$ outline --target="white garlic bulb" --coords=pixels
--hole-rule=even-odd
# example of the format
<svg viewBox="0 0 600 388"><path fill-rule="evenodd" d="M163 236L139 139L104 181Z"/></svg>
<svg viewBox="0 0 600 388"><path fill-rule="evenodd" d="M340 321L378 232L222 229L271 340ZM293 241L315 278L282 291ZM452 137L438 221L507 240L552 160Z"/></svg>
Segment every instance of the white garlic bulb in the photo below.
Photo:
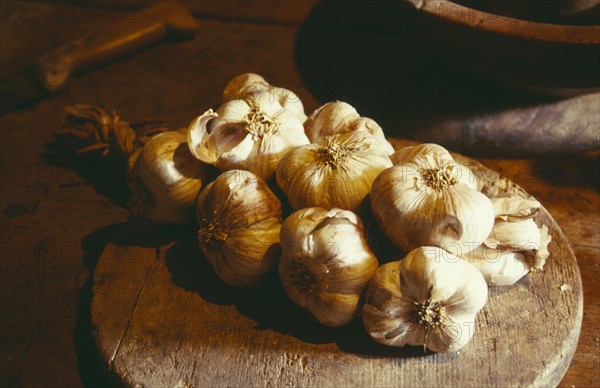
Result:
<svg viewBox="0 0 600 388"><path fill-rule="evenodd" d="M232 170L223 173L201 191L197 201L197 216L200 226L198 237L201 250L213 267L218 276L229 285L238 286L246 286L259 282L273 268L280 253L279 236L282 215L280 202L261 178L247 171L239 170Z"/></svg>
<svg viewBox="0 0 600 388"><path fill-rule="evenodd" d="M156 135L139 150L133 153L129 159L127 182L132 194L129 204L132 214L141 221L152 224L180 224L194 220L194 209L196 198L204 180L209 176L209 166L202 163L190 154L186 141L186 137L183 133L172 131Z"/></svg>
<svg viewBox="0 0 600 388"><path fill-rule="evenodd" d="M252 73L244 73L232 79L226 86L223 93L223 103L233 100L241 99L245 99L250 95L264 94L268 95L269 99L273 101L277 101L283 108L296 114L303 123L307 119L302 102L296 94L287 89L271 85L260 75Z"/></svg>
<svg viewBox="0 0 600 388"><path fill-rule="evenodd" d="M304 132L303 118L294 112L283 107L277 100L273 100L268 93L247 93L243 99L230 100L219 107L216 112L209 110L194 120L190 125L188 133L188 141L190 150L195 157L204 162L215 166L221 170L242 169L253 172L265 180L270 180L281 157L291 149L297 146L310 143Z"/></svg>
<svg viewBox="0 0 600 388"><path fill-rule="evenodd" d="M379 268L369 283L363 313L363 322L367 332L376 341L389 346L423 345L435 352L446 352L459 350L467 344L474 334L476 314L483 308L487 300L488 290L484 279L477 269L438 247L421 247L412 251L402 260L386 264Z"/></svg>
<svg viewBox="0 0 600 388"><path fill-rule="evenodd" d="M388 155L394 154L394 148L386 139L382 128L372 119L360 116L354 107L344 102L338 101L334 101L325 104L314 111L305 123L305 130L308 137L312 143L321 143L329 136L346 133L358 130L365 130L371 134L380 145L384 152Z"/></svg>
<svg viewBox="0 0 600 388"><path fill-rule="evenodd" d="M295 209L316 206L330 209L336 207L354 211L358 209L370 192L373 181L380 172L392 165L389 158L372 136L364 130L358 130L325 138L322 144L310 144L294 148L281 159L276 171L276 179L279 186L287 196L291 205Z"/></svg>
<svg viewBox="0 0 600 388"><path fill-rule="evenodd" d="M490 200L483 194L475 189L476 185L472 171L443 154L433 153L416 157L410 161L405 161L382 172L373 183L371 194L371 202L374 215L381 229L397 246L406 251L422 246L431 245L441 247L459 256L479 246L488 236L494 223L494 210Z"/></svg>
<svg viewBox="0 0 600 388"><path fill-rule="evenodd" d="M360 311L361 294L378 266L377 260L368 246L364 236L362 223L355 213L339 209L307 208L295 212L285 220L281 229L281 243L283 253L279 262L279 272L285 292L293 301L309 311L322 323L329 326L340 326L349 323Z"/></svg>

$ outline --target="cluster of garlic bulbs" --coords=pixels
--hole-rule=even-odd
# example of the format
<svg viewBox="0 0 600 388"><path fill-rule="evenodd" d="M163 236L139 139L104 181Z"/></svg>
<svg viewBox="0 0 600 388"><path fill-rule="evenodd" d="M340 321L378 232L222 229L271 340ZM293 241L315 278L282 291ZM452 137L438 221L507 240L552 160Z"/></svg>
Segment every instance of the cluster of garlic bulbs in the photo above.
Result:
<svg viewBox="0 0 600 388"><path fill-rule="evenodd" d="M489 285L510 286L531 271L542 269L548 254L548 228L533 221L542 206L536 201L519 197L489 198L480 191L480 182L468 167L457 162L447 150L437 144L424 144L395 151L374 119L361 117L351 105L337 100L323 105L307 118L301 100L292 91L271 85L259 75L250 73L233 78L225 87L221 106L197 117L188 127L187 136L175 131L159 135L130 158L132 198L132 214L153 223L178 223L188 219L195 211L199 225L197 233L200 250L223 282L233 286L255 285L277 267L284 293L326 326L343 326L362 314L363 325L375 341L392 346L421 345L435 352L455 351L465 346L474 334L476 314L485 306ZM368 205L379 228L407 256L380 266L366 238L361 216L370 214L364 205ZM277 184L295 211L285 219L280 200L271 189ZM218 168L222 174L209 183L209 166Z"/></svg>

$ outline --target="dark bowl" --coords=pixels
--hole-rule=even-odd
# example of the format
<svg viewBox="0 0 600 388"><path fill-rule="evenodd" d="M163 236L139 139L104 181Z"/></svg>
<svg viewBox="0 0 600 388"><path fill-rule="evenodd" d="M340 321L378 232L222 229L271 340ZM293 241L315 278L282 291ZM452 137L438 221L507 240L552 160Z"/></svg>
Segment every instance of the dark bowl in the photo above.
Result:
<svg viewBox="0 0 600 388"><path fill-rule="evenodd" d="M501 84L530 92L556 96L569 96L600 91L600 25L592 25L554 24L515 18L481 11L446 0L404 0L405 5L415 11L415 17L409 18L419 36L425 43L425 48L443 60L463 68L477 75Z"/></svg>

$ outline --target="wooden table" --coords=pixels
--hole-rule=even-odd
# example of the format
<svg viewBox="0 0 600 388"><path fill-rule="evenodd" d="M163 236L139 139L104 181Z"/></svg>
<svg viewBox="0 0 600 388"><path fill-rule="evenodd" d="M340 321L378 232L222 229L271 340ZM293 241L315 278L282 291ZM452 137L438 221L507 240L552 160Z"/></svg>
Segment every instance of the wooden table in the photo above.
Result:
<svg viewBox="0 0 600 388"><path fill-rule="evenodd" d="M195 2L187 4L202 21L201 30L193 40L158 46L130 58L77 78L62 94L30 108L0 117L1 149L0 195L2 216L0 271L1 289L0 386L80 386L103 382L102 366L92 342L90 316L90 275L104 246L119 224L127 220L126 194L118 188L121 182L95 159L78 160L67 157L53 144L52 132L62 126L64 105L74 103L100 104L126 118L153 116L185 126L194 116L219 103L221 89L232 76L249 71L260 73L273 83L295 90L309 113L327 99L336 98L353 103L362 114L378 120L390 136L401 137L415 129L400 127L390 112L401 114L404 105L432 113L443 109L445 99L455 106L479 98L484 90L487 103L492 104L494 99L522 101L523 97L490 88L467 76L448 73L447 83L431 84L424 98L417 83L400 75L393 66L416 59L400 45L407 42L388 33L389 25L368 22L378 11L366 10L359 19L360 10L316 7L310 2L267 3ZM584 288L584 317L578 349L561 386L592 386L600 384L599 320L600 210L599 155L594 155L550 156L533 159L478 158L482 163L513 180L542 202L565 232L578 259ZM2 2L1 51L2 75L46 50L130 13L139 3L109 8L81 8L57 4ZM346 57L327 55L328 47L343 47ZM325 77L337 68L337 79ZM347 33L341 30L354 23ZM359 64L347 62L354 57ZM410 100L413 92L420 98Z"/></svg>

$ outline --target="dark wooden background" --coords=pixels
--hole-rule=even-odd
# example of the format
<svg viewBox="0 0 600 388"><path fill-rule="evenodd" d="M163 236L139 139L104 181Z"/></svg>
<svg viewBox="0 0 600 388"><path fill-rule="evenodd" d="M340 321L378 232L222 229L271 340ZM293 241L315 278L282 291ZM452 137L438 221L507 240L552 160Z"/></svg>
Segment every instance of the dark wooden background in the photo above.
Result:
<svg viewBox="0 0 600 388"><path fill-rule="evenodd" d="M419 129L402 127L402 115L440 115L456 110L466 114L537 101L533 98L490 86L444 64L429 60L415 42L416 37L397 36L388 6L374 7L357 3L346 5L296 1L278 2L199 1L186 3L202 24L195 39L156 46L126 60L91 72L72 81L63 93L36 106L0 117L1 150L0 177L1 240L0 263L0 386L70 386L95 385L105 381L92 341L90 317L90 276L106 242L119 225L127 220L126 194L121 181L99 158L74 159L63 151L51 134L63 125L65 104L80 103L99 104L128 118L157 117L174 124L186 125L194 116L219 103L222 87L235 75L250 71L261 74L274 84L291 88L302 98L309 113L324 101L337 98L354 104L361 114L379 120L390 137L412 136ZM550 155L533 159L510 159L495 154L494 159L477 154L479 161L515 181L544 204L568 236L579 262L585 295L583 324L577 352L562 386L600 386L600 359L599 342L600 186L598 153L567 156ZM0 4L0 61L2 76L17 69L49 49L130 14L149 2L92 2L83 7L71 2L29 2L5 1Z"/></svg>

